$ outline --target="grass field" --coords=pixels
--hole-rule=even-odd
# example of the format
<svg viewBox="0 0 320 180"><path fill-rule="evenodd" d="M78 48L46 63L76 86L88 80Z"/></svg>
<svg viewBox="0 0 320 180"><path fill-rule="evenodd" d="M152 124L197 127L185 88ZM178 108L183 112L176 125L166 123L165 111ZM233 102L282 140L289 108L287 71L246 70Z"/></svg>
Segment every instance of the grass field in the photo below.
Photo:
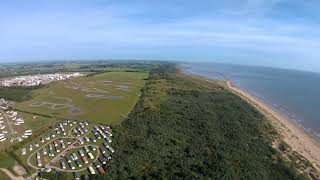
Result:
<svg viewBox="0 0 320 180"><path fill-rule="evenodd" d="M0 179L3 180L11 180L9 176L7 176L4 172L0 171L0 174L1 178Z"/></svg>
<svg viewBox="0 0 320 180"><path fill-rule="evenodd" d="M15 159L11 156L8 154L4 152L2 153L0 153L0 168L4 168L11 167L14 165L15 161Z"/></svg>
<svg viewBox="0 0 320 180"><path fill-rule="evenodd" d="M140 96L140 89L144 86L148 73L142 72L107 72L109 73L98 74L94 76L82 77L72 79L65 81L60 81L52 83L46 87L32 91L32 99L22 102L16 104L16 109L22 111L60 118L69 119L86 120L97 123L119 124L128 114L132 110Z"/></svg>
<svg viewBox="0 0 320 180"><path fill-rule="evenodd" d="M46 117L40 116L35 116L31 114L22 112L19 112L20 116L24 118L25 122L25 125L24 123L23 128L27 130L30 129L34 131L35 131L41 128L53 123L57 121L57 119L53 118Z"/></svg>

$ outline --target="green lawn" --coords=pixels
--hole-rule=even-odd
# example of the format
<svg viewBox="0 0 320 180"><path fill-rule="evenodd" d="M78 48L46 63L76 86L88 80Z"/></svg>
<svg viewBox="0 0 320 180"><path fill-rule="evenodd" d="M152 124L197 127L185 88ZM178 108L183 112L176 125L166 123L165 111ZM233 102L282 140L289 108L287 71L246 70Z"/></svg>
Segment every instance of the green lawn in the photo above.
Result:
<svg viewBox="0 0 320 180"><path fill-rule="evenodd" d="M97 123L102 123L119 124L128 114L132 110L139 98L140 94L140 89L144 86L148 73L142 72L107 72L109 73L98 74L94 76L82 77L64 81L60 81L52 83L46 87L32 91L32 98L33 99L16 104L16 109L27 112L60 118L83 120L88 120ZM68 107L57 109L52 109L51 104L62 104ZM43 106L39 106L35 107L30 105L37 103L50 103Z"/></svg>

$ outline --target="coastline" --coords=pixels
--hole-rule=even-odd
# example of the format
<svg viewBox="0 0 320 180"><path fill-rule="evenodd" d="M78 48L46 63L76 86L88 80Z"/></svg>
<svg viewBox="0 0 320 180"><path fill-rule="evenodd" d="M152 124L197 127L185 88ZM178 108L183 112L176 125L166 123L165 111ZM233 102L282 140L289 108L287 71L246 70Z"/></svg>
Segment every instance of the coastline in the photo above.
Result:
<svg viewBox="0 0 320 180"><path fill-rule="evenodd" d="M320 144L317 140L312 137L300 127L285 116L275 110L265 103L253 96L237 87L233 85L231 81L226 81L227 88L240 97L249 103L265 115L265 116L271 123L280 135L282 140L288 144L292 149L294 151L298 153L312 163L315 169L320 172ZM211 80L206 80L209 81Z"/></svg>

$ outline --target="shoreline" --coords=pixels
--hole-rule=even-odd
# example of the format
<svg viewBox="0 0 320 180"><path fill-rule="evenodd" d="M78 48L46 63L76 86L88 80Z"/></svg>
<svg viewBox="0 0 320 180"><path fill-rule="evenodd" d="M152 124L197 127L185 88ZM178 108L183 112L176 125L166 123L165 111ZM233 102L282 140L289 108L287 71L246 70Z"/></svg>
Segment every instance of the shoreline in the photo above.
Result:
<svg viewBox="0 0 320 180"><path fill-rule="evenodd" d="M320 172L320 143L313 137L306 132L300 127L289 119L284 115L275 110L271 107L262 101L255 97L251 95L247 92L233 85L231 81L226 81L227 88L253 106L263 114L270 122L278 132L282 140L288 144L292 149L294 151L298 153L309 161L313 165L315 169ZM211 80L206 80L209 81Z"/></svg>

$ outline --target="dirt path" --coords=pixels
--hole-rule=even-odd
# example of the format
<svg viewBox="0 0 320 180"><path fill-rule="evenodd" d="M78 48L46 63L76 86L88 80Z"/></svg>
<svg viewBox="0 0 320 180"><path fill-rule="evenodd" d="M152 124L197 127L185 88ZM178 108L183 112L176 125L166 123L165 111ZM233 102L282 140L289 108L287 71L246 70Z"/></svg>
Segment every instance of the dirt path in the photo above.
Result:
<svg viewBox="0 0 320 180"><path fill-rule="evenodd" d="M25 178L20 176L16 176L12 174L9 170L4 168L0 168L1 172L2 171L13 180L25 180Z"/></svg>
<svg viewBox="0 0 320 180"><path fill-rule="evenodd" d="M36 102L31 104L28 106L33 107L43 107L50 108L52 110L64 109L68 109L68 113L72 115L78 115L83 114L83 111L79 108L78 108L71 104L62 104L47 102Z"/></svg>

